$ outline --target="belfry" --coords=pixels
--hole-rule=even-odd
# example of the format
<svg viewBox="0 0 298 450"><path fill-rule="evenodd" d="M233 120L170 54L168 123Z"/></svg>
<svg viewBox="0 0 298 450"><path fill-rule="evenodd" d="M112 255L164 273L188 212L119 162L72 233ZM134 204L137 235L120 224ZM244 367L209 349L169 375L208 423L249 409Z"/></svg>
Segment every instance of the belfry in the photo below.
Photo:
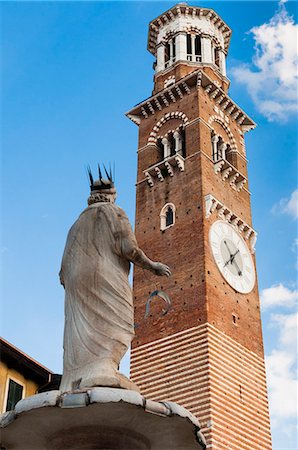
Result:
<svg viewBox="0 0 298 450"><path fill-rule="evenodd" d="M226 59L232 30L212 9L195 7L180 3L153 20L149 26L148 49L155 57L154 89L151 96L130 110L126 115L139 126L138 165L136 196L136 235L139 245L152 259L163 261L170 266L173 274L171 278L156 282L156 278L135 266L134 275L134 294L136 333L131 352L131 379L141 388L141 393L152 400L176 402L188 409L200 420L208 448L227 450L271 450L271 441L259 300L254 252L257 234L252 223L244 134L255 127L254 121L228 96L229 82L226 73ZM166 292L171 301L171 307L165 310L162 301L150 302L150 311L144 321L146 299L157 289Z"/></svg>

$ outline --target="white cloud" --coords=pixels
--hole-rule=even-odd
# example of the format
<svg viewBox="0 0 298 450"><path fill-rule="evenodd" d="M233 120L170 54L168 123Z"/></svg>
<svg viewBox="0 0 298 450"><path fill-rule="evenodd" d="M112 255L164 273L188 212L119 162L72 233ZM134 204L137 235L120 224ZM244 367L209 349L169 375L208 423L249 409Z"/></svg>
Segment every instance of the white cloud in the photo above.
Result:
<svg viewBox="0 0 298 450"><path fill-rule="evenodd" d="M277 348L272 351L270 355L266 357L266 363L268 384L270 411L273 422L278 422L282 419L295 419L297 414L297 375L295 368L297 365L297 326L298 314L296 313L285 315L286 314L271 315L271 325L278 328L278 335Z"/></svg>
<svg viewBox="0 0 298 450"><path fill-rule="evenodd" d="M272 211L272 212L277 213L284 213L290 215L294 218L298 218L298 189L294 190L289 198L282 198L278 203L273 206Z"/></svg>
<svg viewBox="0 0 298 450"><path fill-rule="evenodd" d="M277 325L279 329L280 333L279 338L279 342L283 347L287 347L289 349L295 350L297 346L297 334L298 314L297 312L290 314L271 314L271 323Z"/></svg>
<svg viewBox="0 0 298 450"><path fill-rule="evenodd" d="M297 111L297 83L298 79L297 72L298 61L297 52L297 43L298 25L294 23L293 17L289 16L285 8L284 2L280 2L279 9L272 19L267 23L255 27L250 30L253 36L255 43L255 53L251 64L242 64L238 67L232 68L232 74L238 82L245 84L257 109L270 121L280 120L285 121L291 115Z"/></svg>
<svg viewBox="0 0 298 450"><path fill-rule="evenodd" d="M285 307L290 308L294 306L297 302L298 296L298 291L295 289L291 290L286 287L281 283L280 284L271 286L270 288L263 289L260 296L261 298L261 305L263 310L276 307Z"/></svg>

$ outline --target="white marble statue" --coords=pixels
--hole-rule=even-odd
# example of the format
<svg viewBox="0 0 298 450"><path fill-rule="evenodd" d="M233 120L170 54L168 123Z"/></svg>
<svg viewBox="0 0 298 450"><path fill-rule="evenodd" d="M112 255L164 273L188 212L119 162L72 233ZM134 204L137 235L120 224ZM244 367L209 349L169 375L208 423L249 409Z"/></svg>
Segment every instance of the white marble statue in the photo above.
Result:
<svg viewBox="0 0 298 450"><path fill-rule="evenodd" d="M170 268L163 264L151 261L139 248L125 212L115 204L116 193L110 173L107 179L103 179L99 169L100 179L94 182L90 171L91 192L88 202L88 206L81 214L69 231L63 257L60 275L60 280L65 289L64 367L60 390L64 392L94 386L108 386L134 388L132 383L118 371L119 363L129 346L134 335L134 325L132 293L128 280L128 276L131 262L158 275L171 276Z"/></svg>

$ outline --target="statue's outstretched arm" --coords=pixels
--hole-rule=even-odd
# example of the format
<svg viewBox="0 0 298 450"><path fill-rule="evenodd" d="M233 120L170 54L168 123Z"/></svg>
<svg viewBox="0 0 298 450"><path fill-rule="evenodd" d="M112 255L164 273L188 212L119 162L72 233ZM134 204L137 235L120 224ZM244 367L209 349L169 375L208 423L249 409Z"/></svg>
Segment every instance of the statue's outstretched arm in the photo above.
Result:
<svg viewBox="0 0 298 450"><path fill-rule="evenodd" d="M132 262L136 265L148 270L159 276L171 276L170 268L166 265L160 262L155 262L149 259L141 249L137 245L135 241L134 243L124 240L122 247L122 251L127 259Z"/></svg>
<svg viewBox="0 0 298 450"><path fill-rule="evenodd" d="M121 223L121 250L122 256L134 264L143 268L150 271L159 276L171 276L171 272L170 268L166 265L160 262L155 262L149 259L145 254L138 246L137 242L129 221L124 212L122 212Z"/></svg>

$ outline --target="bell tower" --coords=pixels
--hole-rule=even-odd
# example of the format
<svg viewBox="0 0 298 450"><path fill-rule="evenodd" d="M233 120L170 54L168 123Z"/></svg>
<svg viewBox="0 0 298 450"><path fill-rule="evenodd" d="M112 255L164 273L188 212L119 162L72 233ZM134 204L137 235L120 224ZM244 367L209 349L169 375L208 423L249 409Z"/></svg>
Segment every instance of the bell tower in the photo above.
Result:
<svg viewBox="0 0 298 450"><path fill-rule="evenodd" d="M151 22L149 26L148 50L156 57L153 94L126 114L139 128L135 231L139 245L152 259L162 261L170 266L173 274L168 280L158 279L136 267L134 273L134 294L136 333L131 352L131 377L147 398L162 401L175 401L188 409L199 418L209 448L227 450L271 450L271 441L259 300L254 251L257 234L252 224L244 133L255 127L254 121L228 96L229 81L226 75L226 58L232 31L212 9L189 6L181 2ZM155 289L164 292L170 297L170 308L165 308L162 299L156 302L152 296L144 320L146 301Z"/></svg>

